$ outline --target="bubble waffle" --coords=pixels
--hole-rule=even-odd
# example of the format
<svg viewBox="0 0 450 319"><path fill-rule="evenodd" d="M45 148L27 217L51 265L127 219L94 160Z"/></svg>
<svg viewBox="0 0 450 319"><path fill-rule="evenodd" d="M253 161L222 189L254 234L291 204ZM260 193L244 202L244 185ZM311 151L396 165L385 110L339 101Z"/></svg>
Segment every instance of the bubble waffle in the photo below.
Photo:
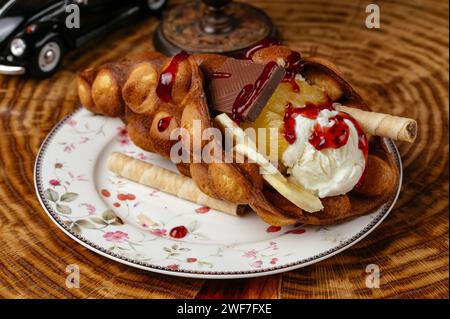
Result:
<svg viewBox="0 0 450 319"><path fill-rule="evenodd" d="M206 94L206 85L213 71L223 64L227 57L210 54L186 55L180 54L170 59L154 52L150 52L135 60L112 63L82 72L78 77L78 89L81 102L88 109L95 113L113 117L119 117L126 123L130 138L140 148L170 158L171 147L177 142L169 139L171 130L179 127L186 128L190 135L195 134L192 126L193 120L199 120L203 129L214 126ZM290 225L300 223L319 225L338 223L355 216L368 213L380 205L394 193L399 181L399 172L381 137L370 136L369 154L367 162L365 182L363 186L344 195L321 198L325 209L312 213L307 212L293 204L265 182L260 174L258 165L253 163L203 163L177 164L178 169L183 175L190 176L204 193L210 196L236 204L249 205L263 220L272 225ZM330 62L316 58L301 59L301 74L310 83L323 89L331 100L353 108L369 110L368 106L344 79ZM295 53L285 46L275 45L255 51L251 58L255 62L265 64L272 61L283 64ZM161 79L161 73L170 74L169 78Z"/></svg>

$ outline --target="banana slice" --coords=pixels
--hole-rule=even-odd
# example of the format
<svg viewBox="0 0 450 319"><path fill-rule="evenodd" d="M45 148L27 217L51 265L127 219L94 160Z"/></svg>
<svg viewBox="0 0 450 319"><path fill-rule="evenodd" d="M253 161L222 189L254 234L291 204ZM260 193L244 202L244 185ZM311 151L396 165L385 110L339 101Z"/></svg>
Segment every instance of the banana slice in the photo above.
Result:
<svg viewBox="0 0 450 319"><path fill-rule="evenodd" d="M261 174L267 174L276 175L282 180L286 182L287 180L275 166L271 162L267 160L267 158L260 153L254 149L245 144L236 144L235 147L236 152L244 156L245 156L253 162L259 165L261 169Z"/></svg>
<svg viewBox="0 0 450 319"><path fill-rule="evenodd" d="M257 148L255 142L245 133L243 129L234 122L225 112L215 117L215 122L223 132L226 128L230 129L226 131L230 132L233 136L234 140L237 144L245 144L252 148L256 150Z"/></svg>
<svg viewBox="0 0 450 319"><path fill-rule="evenodd" d="M275 189L283 196L291 202L305 211L311 213L319 211L325 208L324 207L320 199L309 191L299 186L288 181L284 181L276 175L263 175L263 178Z"/></svg>

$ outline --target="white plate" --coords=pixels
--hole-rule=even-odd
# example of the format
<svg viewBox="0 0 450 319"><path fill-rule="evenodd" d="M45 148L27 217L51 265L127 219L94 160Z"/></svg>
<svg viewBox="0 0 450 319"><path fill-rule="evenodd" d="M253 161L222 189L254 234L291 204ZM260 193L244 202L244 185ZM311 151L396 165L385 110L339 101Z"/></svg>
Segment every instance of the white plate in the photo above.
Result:
<svg viewBox="0 0 450 319"><path fill-rule="evenodd" d="M122 122L118 119L96 116L81 108L59 123L46 138L37 157L35 168L35 186L39 200L51 219L69 236L92 251L124 264L155 272L178 276L204 278L240 278L273 274L306 266L330 257L348 248L363 238L379 225L393 207L399 193L401 182L395 195L375 212L335 226L321 227L306 226L270 228L253 213L240 218L227 215L117 177L107 171L105 165L108 155L113 151L120 151L170 169L176 169L171 163L154 154L143 152L131 143ZM189 231L183 239L170 238L170 229L184 225ZM385 140L395 159L401 172L401 160L397 149L392 141ZM133 194L129 196L119 196L122 200L117 199L117 194Z"/></svg>

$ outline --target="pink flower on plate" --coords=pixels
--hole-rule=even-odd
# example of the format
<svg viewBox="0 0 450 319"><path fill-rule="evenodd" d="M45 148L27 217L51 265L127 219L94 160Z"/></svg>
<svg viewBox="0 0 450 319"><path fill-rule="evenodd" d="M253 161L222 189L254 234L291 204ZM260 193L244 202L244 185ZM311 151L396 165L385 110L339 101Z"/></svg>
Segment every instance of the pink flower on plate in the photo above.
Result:
<svg viewBox="0 0 450 319"><path fill-rule="evenodd" d="M116 243L121 243L128 240L129 238L128 234L124 232L120 231L116 231L112 232L108 232L103 235L104 238L108 241Z"/></svg>
<svg viewBox="0 0 450 319"><path fill-rule="evenodd" d="M147 158L147 157L144 153L140 153L136 155L137 158L141 160L146 160Z"/></svg>
<svg viewBox="0 0 450 319"><path fill-rule="evenodd" d="M72 118L70 119L65 123L71 127L75 127L77 124L77 122L73 119Z"/></svg>
<svg viewBox="0 0 450 319"><path fill-rule="evenodd" d="M151 229L151 233L156 236L165 236L167 232L167 230L165 229L160 229L156 228L152 230Z"/></svg>
<svg viewBox="0 0 450 319"><path fill-rule="evenodd" d="M179 270L179 265L177 264L172 264L165 267L169 268L167 269L174 270Z"/></svg>
<svg viewBox="0 0 450 319"><path fill-rule="evenodd" d="M88 212L89 215L93 215L95 213L96 209L94 205L87 203L83 203L78 206L83 207L85 207L87 212Z"/></svg>
<svg viewBox="0 0 450 319"><path fill-rule="evenodd" d="M89 141L90 139L87 137L81 137L79 143L79 144L83 144Z"/></svg>
<svg viewBox="0 0 450 319"><path fill-rule="evenodd" d="M188 258L185 260L189 263L193 263L197 262L197 258L191 257L189 258Z"/></svg>
<svg viewBox="0 0 450 319"><path fill-rule="evenodd" d="M256 258L257 256L257 251L253 249L245 252L244 252L243 256L249 258Z"/></svg>
<svg viewBox="0 0 450 319"><path fill-rule="evenodd" d="M58 186L60 185L60 181L56 179L51 179L49 182L50 185L54 186Z"/></svg>
<svg viewBox="0 0 450 319"><path fill-rule="evenodd" d="M64 147L63 151L67 153L70 153L75 150L76 147L75 146L73 143L66 143L64 142L60 144L64 146Z"/></svg>
<svg viewBox="0 0 450 319"><path fill-rule="evenodd" d="M74 173L69 171L68 174L74 182L75 181L88 181L84 174L75 175Z"/></svg>
<svg viewBox="0 0 450 319"><path fill-rule="evenodd" d="M273 258L270 260L270 264L274 265L278 262L278 258Z"/></svg>
<svg viewBox="0 0 450 319"><path fill-rule="evenodd" d="M277 243L273 241L272 241L268 244L270 244L270 248L274 250L277 250L278 248Z"/></svg>
<svg viewBox="0 0 450 319"><path fill-rule="evenodd" d="M250 266L254 267L255 268L261 268L263 263L261 260L257 260L259 261L256 261L250 264Z"/></svg>
<svg viewBox="0 0 450 319"><path fill-rule="evenodd" d="M149 196L152 197L157 197L159 192L158 190L153 190L150 194L149 192Z"/></svg>

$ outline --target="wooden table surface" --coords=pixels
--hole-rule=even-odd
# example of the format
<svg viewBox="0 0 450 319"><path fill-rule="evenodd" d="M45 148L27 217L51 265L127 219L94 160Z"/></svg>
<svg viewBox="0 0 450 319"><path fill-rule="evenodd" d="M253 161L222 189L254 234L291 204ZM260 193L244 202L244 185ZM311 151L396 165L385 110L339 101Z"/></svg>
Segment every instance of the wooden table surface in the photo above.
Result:
<svg viewBox="0 0 450 319"><path fill-rule="evenodd" d="M282 35L284 42L306 55L318 55L334 61L375 110L418 119L420 130L418 139L413 145L399 144L404 166L404 177L401 195L389 217L368 237L343 253L312 266L278 275L245 280L200 280L177 278L145 272L114 262L93 253L64 235L47 217L36 198L33 183L33 165L40 145L48 132L59 120L79 106L75 85L75 73L86 67L121 58L152 47L151 36L158 22L156 18L139 21L69 54L60 72L49 80L39 81L26 77L0 77L0 297L11 298L80 298L185 298L208 297L291 298L358 298L385 297L389 298L448 297L448 202L448 1L413 0L377 1L381 11L381 29L365 28L366 5L373 1L287 0L256 0L250 2L265 10L272 18ZM81 265L81 289L67 289L65 268L69 264ZM368 289L365 285L367 264L379 265L382 283L379 289Z"/></svg>

